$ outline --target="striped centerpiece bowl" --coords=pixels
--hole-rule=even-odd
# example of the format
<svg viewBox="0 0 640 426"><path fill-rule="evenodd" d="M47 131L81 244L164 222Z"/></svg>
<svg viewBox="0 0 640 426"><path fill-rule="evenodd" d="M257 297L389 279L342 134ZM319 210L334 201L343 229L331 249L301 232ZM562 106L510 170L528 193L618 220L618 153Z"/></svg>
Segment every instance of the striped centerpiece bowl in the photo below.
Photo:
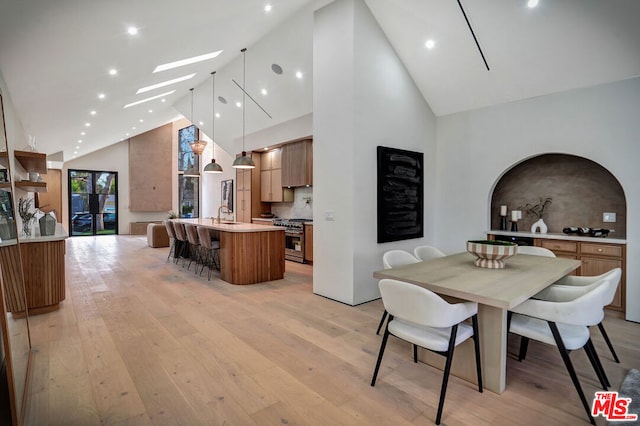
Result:
<svg viewBox="0 0 640 426"><path fill-rule="evenodd" d="M467 251L477 257L474 262L476 266L491 269L503 269L505 266L504 260L516 254L517 252L517 244L511 242L487 240L469 240L467 243Z"/></svg>

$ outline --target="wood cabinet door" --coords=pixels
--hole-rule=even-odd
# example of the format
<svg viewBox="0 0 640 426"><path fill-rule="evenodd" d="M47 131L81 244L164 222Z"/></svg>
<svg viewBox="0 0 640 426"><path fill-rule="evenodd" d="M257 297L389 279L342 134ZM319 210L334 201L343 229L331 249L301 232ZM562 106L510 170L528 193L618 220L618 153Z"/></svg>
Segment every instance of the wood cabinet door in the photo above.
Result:
<svg viewBox="0 0 640 426"><path fill-rule="evenodd" d="M273 202L283 202L283 193L281 179L282 173L281 169L272 169L271 172L271 193L272 191L271 200Z"/></svg>
<svg viewBox="0 0 640 426"><path fill-rule="evenodd" d="M313 172L312 163L312 144L310 139L287 144L282 147L282 185L285 187L294 187L312 185L312 176Z"/></svg>
<svg viewBox="0 0 640 426"><path fill-rule="evenodd" d="M260 172L261 176L261 202L271 202L271 170L263 170Z"/></svg>
<svg viewBox="0 0 640 426"><path fill-rule="evenodd" d="M585 276L593 276L600 275L615 268L622 267L622 263L620 260L599 258L584 256L581 258L582 262L581 271L580 275ZM623 309L622 302L622 282L618 287L613 302L609 306L616 309L621 310Z"/></svg>
<svg viewBox="0 0 640 426"><path fill-rule="evenodd" d="M304 225L305 235L305 252L304 257L306 261L313 262L313 225Z"/></svg>
<svg viewBox="0 0 640 426"><path fill-rule="evenodd" d="M251 223L251 208L250 197L251 192L246 190L237 190L236 219L237 221Z"/></svg>

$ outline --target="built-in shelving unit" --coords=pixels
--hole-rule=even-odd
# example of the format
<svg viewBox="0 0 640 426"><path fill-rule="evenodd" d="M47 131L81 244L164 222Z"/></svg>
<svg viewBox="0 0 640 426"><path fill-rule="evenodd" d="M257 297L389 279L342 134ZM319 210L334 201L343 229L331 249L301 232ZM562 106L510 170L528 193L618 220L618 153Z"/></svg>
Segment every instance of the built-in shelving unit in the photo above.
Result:
<svg viewBox="0 0 640 426"><path fill-rule="evenodd" d="M46 154L42 153L26 151L21 151L15 150L14 155L16 160L27 173L34 172L41 174L47 174ZM46 182L35 182L27 180L15 181L15 187L30 192L47 192L47 186Z"/></svg>

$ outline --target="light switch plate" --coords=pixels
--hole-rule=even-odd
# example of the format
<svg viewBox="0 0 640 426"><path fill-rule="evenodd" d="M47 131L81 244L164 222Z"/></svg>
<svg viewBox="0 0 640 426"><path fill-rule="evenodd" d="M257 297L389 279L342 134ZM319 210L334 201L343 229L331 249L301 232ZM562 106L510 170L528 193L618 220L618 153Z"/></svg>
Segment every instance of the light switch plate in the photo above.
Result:
<svg viewBox="0 0 640 426"><path fill-rule="evenodd" d="M335 211L331 210L328 210L324 212L324 217L326 221L334 221L334 217Z"/></svg>
<svg viewBox="0 0 640 426"><path fill-rule="evenodd" d="M603 222L608 223L615 223L616 221L616 213L609 212L605 212L604 214L603 212Z"/></svg>

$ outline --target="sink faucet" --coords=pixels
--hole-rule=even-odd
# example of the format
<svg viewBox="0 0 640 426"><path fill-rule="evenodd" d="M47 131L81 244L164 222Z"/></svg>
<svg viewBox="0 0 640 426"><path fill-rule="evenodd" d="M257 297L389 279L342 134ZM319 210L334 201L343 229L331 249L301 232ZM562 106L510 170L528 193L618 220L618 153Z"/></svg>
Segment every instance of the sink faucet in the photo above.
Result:
<svg viewBox="0 0 640 426"><path fill-rule="evenodd" d="M217 219L217 223L220 224L221 222L221 212L222 208L226 208L227 210L227 214L230 213L228 206L223 204L218 209Z"/></svg>

